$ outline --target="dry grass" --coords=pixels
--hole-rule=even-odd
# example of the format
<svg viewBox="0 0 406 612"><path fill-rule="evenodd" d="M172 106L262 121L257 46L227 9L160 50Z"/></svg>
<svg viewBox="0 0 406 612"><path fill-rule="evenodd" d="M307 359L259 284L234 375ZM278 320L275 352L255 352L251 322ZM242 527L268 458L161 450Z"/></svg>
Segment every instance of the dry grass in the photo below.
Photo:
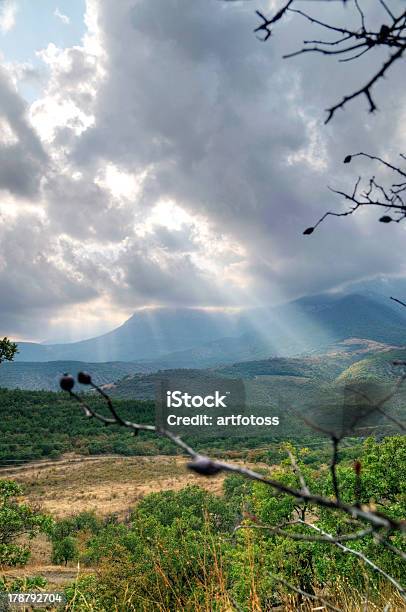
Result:
<svg viewBox="0 0 406 612"><path fill-rule="evenodd" d="M23 468L8 469L0 472L0 477L12 479L24 485L26 501L59 518L85 511L95 511L99 516L114 513L121 517L125 516L138 500L150 493L165 490L178 490L189 484L197 484L216 494L220 494L225 476L221 475L210 479L203 478L186 470L185 465L187 461L184 457L171 456L131 457L98 457L91 460L75 459L34 464Z"/></svg>
<svg viewBox="0 0 406 612"><path fill-rule="evenodd" d="M149 493L169 489L179 489L190 483L198 481L202 486L209 485L212 490L220 491L222 478L211 481L200 479L185 470L185 458L163 456L161 457L101 457L91 461L57 462L46 466L36 467L6 475L24 485L26 500L59 518L85 511L95 511L99 516L115 513L122 517L141 498Z"/></svg>
<svg viewBox="0 0 406 612"><path fill-rule="evenodd" d="M359 592L343 578L338 578L324 590L316 590L314 599L302 597L288 590L276 580L272 593L277 603L262 605L259 593L252 543L248 541L247 548L248 552L252 551L246 566L245 571L250 583L250 590L241 608L237 602L238 594L231 594L228 586L227 573L220 548L212 540L208 531L207 536L207 553L213 553L213 559L209 567L202 560L200 576L195 579L193 593L187 600L183 595L183 583L178 585L173 575L167 575L165 569L157 558L153 573L159 578L163 588L151 593L151 597L139 594L133 583L127 581L126 567L112 563L112 559L106 559L97 570L97 574L108 594L112 588L117 603L115 607L109 608L108 612L121 612L125 610L129 612L182 612L234 612L239 609L248 612L303 612L327 611L326 601L341 612L406 612L406 605L399 593L387 584L383 584L379 592ZM100 608L85 598L89 595L82 592L80 584L76 584L75 596L66 610L79 611L100 612ZM171 589L174 602L167 606L166 589Z"/></svg>

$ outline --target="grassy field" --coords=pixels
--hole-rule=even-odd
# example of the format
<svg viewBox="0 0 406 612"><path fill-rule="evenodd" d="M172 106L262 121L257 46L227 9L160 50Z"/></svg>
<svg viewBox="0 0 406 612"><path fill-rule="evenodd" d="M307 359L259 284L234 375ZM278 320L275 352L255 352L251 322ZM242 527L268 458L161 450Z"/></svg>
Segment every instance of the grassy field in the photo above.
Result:
<svg viewBox="0 0 406 612"><path fill-rule="evenodd" d="M106 456L91 458L76 457L72 455L56 461L39 462L20 467L0 469L0 477L15 480L24 486L26 501L58 518L64 517L84 511L93 511L100 515L117 514L120 518L124 518L137 501L148 493L171 489L178 490L189 484L198 484L216 493L221 493L224 475L209 479L193 474L186 469L187 458L175 456L124 457L120 456Z"/></svg>

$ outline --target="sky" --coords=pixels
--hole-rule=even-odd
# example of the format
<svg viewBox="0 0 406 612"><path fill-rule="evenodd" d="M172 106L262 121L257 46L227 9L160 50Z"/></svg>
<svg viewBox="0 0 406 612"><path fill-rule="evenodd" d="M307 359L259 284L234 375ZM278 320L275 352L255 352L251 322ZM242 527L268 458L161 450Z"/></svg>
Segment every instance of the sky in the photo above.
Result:
<svg viewBox="0 0 406 612"><path fill-rule="evenodd" d="M373 70L378 58L367 56L354 64L341 64L310 55L284 60L281 55L300 47L302 39L317 32L296 15L283 22L267 44L259 42L252 31L258 23L255 8L266 11L279 5L268 0L227 2L213 0L0 0L0 333L19 340L77 340L114 328L138 309L157 306L219 308L241 308L280 303L307 295L337 290L374 277L405 276L404 240L405 224L378 224L376 212L361 211L349 219L329 219L309 238L301 233L327 210L344 210L345 205L327 187L351 189L357 176L372 171L363 161L343 166L344 156L362 150L394 160L406 147L405 63L399 63L375 89L379 112L370 116L364 99L356 100L325 126L325 109ZM330 20L347 18L340 2L328 6ZM308 2L310 12L316 3Z"/></svg>

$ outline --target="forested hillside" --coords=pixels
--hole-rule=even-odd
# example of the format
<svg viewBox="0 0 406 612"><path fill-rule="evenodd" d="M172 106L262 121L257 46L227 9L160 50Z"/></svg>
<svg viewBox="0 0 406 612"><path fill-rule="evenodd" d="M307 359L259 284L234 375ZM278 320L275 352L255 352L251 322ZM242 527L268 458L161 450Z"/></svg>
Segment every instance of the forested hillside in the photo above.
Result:
<svg viewBox="0 0 406 612"><path fill-rule="evenodd" d="M62 393L25 391L0 389L0 411L2 415L0 422L0 436L2 440L0 451L0 463L6 464L48 458L57 458L66 453L75 453L85 455L117 454L130 455L175 454L178 450L167 440L155 435L144 433L136 437L130 432L116 426L104 427L96 420L85 418L78 404ZM198 434L189 436L188 440L200 448L215 448L220 450L249 448L264 444L264 436L247 438L230 437L205 440ZM123 417L143 423L155 424L155 404L150 401L115 400L116 408ZM104 408L99 399L86 396L86 401L104 413ZM294 437L306 439L299 429ZM311 433L306 437L310 442L314 437ZM267 443L273 442L268 436Z"/></svg>

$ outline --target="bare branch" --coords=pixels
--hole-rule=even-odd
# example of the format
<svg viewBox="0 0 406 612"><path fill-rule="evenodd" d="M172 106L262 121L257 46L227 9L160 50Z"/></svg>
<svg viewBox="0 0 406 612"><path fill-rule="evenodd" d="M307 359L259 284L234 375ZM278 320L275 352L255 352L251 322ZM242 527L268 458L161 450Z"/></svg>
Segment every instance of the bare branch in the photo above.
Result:
<svg viewBox="0 0 406 612"><path fill-rule="evenodd" d="M299 520L298 522L310 528L315 530L324 536L330 539L331 543L335 545L345 552L352 554L356 556L361 559L375 571L383 576L395 586L395 587L406 600L406 593L405 589L392 577L374 563L367 557L359 551L349 548L341 543L336 537L329 534L324 531L315 525Z"/></svg>
<svg viewBox="0 0 406 612"><path fill-rule="evenodd" d="M390 544L385 537L380 535L381 534L375 534L375 537L378 542L387 548L392 552L398 556L403 560L406 561L406 553Z"/></svg>
<svg viewBox="0 0 406 612"><path fill-rule="evenodd" d="M403 197L406 197L406 181L399 183L393 181L387 185L383 185L376 180L375 176L372 176L367 183L367 187L363 189L360 187L361 181L360 176L355 183L354 189L350 193L345 191L329 188L333 193L338 195L351 204L347 211L341 212L328 211L311 227L307 228L302 234L309 235L329 216L340 217L345 217L353 214L362 207L370 207L383 208L386 212L391 212L391 216L385 214L378 219L381 223L401 222L406 216L406 202ZM355 154L347 155L344 160L344 164L349 164L354 158L362 156L373 161L377 161L383 170L388 169L406 179L406 170L387 161L379 157L364 152L360 152ZM404 305L401 301L391 298ZM405 159L401 153L402 159Z"/></svg>
<svg viewBox="0 0 406 612"><path fill-rule="evenodd" d="M348 103L359 97L366 96L370 113L374 112L377 108L372 91L378 81L384 78L394 63L402 58L406 49L406 38L405 34L406 22L406 10L401 11L397 17L390 9L384 0L377 0L383 10L383 17L389 18L390 24L383 23L374 30L369 30L366 25L367 17L358 0L354 0L354 4L359 20L359 27L343 27L323 21L295 7L300 0L288 0L273 16L267 17L257 9L256 13L262 22L253 32L264 32L264 36L259 40L266 41L271 37L274 26L289 14L295 14L303 18L310 23L328 32L334 32L342 35L340 39L332 41L328 40L303 41L303 47L298 50L285 55L284 58L291 58L301 54L316 53L326 56L337 56L346 55L350 52L358 49L360 51L350 56L338 60L342 62L354 61L366 53L378 47L387 49L391 52L380 68L376 68L374 73L367 82L351 93L344 96L339 102L327 109L327 117L325 123L328 123L339 109L343 109ZM326 3L332 0L319 0ZM346 5L346 0L341 3Z"/></svg>
<svg viewBox="0 0 406 612"><path fill-rule="evenodd" d="M292 451L288 450L288 453L293 469L294 472L297 476L301 485L301 490L305 493L309 494L309 490L307 486L303 475L298 465L294 456L291 452Z"/></svg>
<svg viewBox="0 0 406 612"><path fill-rule="evenodd" d="M390 299L400 304L405 307L406 307L406 303L396 298L392 297L390 297Z"/></svg>
<svg viewBox="0 0 406 612"><path fill-rule="evenodd" d="M332 460L331 458L330 468L332 479L333 487L336 499L339 500L340 498L338 482L336 469L338 461L338 448L339 440L334 434L331 438L333 447Z"/></svg>
<svg viewBox="0 0 406 612"><path fill-rule="evenodd" d="M288 538L292 540L316 543L334 543L359 540L375 533L373 528L369 528L352 533L339 536L329 536L325 534L322 536L310 536L305 534L287 531L286 527L306 523L300 519L297 520L286 523L280 526L274 526L258 524L242 524L237 526L234 530L234 533L242 529L252 529L265 530L271 533Z"/></svg>
<svg viewBox="0 0 406 612"><path fill-rule="evenodd" d="M362 486L361 479L361 466L362 468L360 461L356 461L354 464L355 479L354 494L357 506L360 507L361 503Z"/></svg>
<svg viewBox="0 0 406 612"><path fill-rule="evenodd" d="M406 49L406 45L403 45L393 54L389 58L383 65L379 71L362 87L351 94L344 96L340 102L327 109L328 115L325 121L326 125L331 120L338 109L343 108L350 101L364 94L367 99L369 106L369 112L372 113L378 109L372 97L371 91L373 87L377 82L379 80L384 77L386 73L395 62L402 57Z"/></svg>
<svg viewBox="0 0 406 612"><path fill-rule="evenodd" d="M234 531L245 528L252 529L262 529L293 540L317 543L329 543L336 546L346 553L352 554L358 557L368 565L375 571L387 579L397 589L404 599L406 599L406 591L402 585L394 578L377 565L361 552L350 548L342 544L343 541L359 540L373 533L373 529L368 529L343 536L335 536L326 532L314 524L300 519L282 524L279 526L261 525L255 524L239 525ZM286 527L295 525L302 525L312 529L318 532L321 536L311 536L304 534L286 531ZM394 549L398 552L403 552L396 549Z"/></svg>

